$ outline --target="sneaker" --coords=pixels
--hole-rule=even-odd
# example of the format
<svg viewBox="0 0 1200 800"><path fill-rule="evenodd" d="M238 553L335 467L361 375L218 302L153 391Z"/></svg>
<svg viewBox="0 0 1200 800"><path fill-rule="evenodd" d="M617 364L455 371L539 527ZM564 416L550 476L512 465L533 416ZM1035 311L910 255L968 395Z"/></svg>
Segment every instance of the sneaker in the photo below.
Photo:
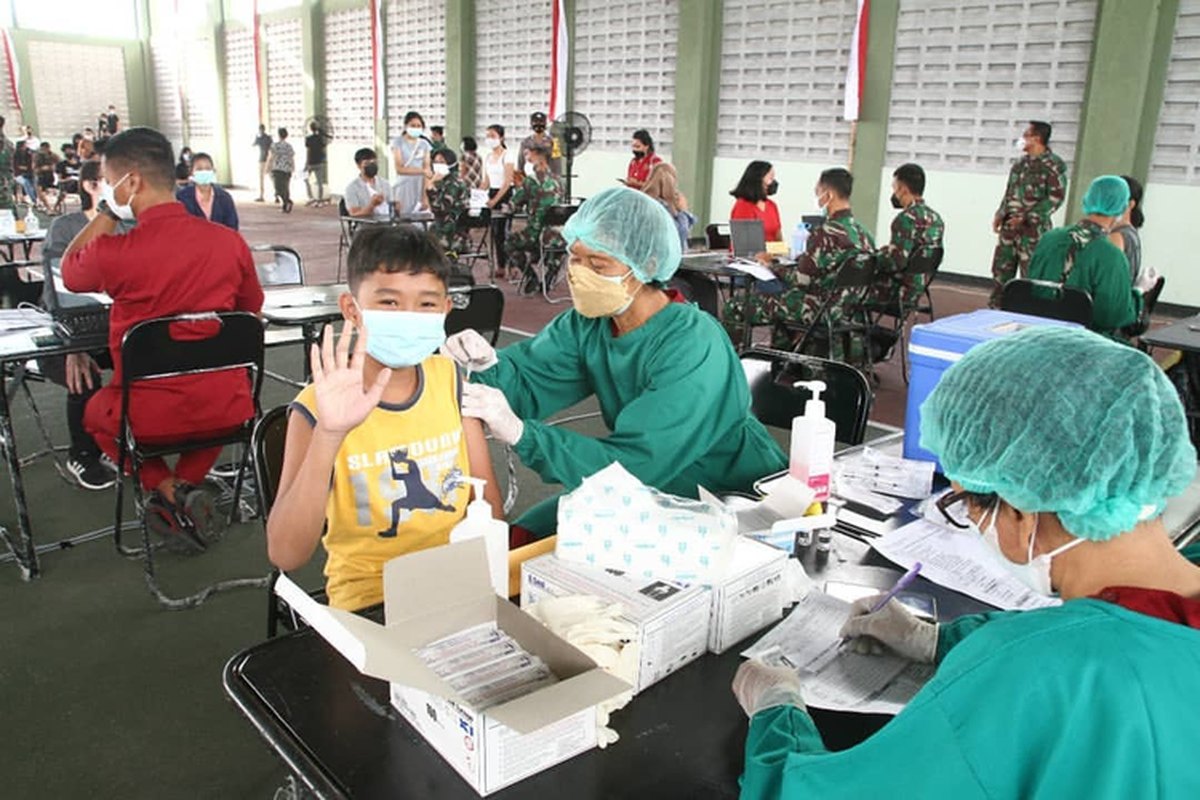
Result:
<svg viewBox="0 0 1200 800"><path fill-rule="evenodd" d="M99 458L101 465L115 474L118 470L117 464L105 453L101 453Z"/></svg>
<svg viewBox="0 0 1200 800"><path fill-rule="evenodd" d="M288 200L283 204L282 209L283 213L290 213L294 207L294 201Z"/></svg>
<svg viewBox="0 0 1200 800"><path fill-rule="evenodd" d="M176 502L181 509L185 523L189 525L193 532L206 546L220 540L222 533L218 525L216 507L210 493L198 487L181 483L176 487Z"/></svg>
<svg viewBox="0 0 1200 800"><path fill-rule="evenodd" d="M202 554L207 548L189 521L182 516L178 507L169 501L157 491L153 491L144 508L144 522L150 533L156 536L165 549L173 552L186 555Z"/></svg>
<svg viewBox="0 0 1200 800"><path fill-rule="evenodd" d="M68 472L82 488L95 491L105 490L113 486L116 481L115 470L111 470L105 467L98 456L73 456L68 459L66 467Z"/></svg>

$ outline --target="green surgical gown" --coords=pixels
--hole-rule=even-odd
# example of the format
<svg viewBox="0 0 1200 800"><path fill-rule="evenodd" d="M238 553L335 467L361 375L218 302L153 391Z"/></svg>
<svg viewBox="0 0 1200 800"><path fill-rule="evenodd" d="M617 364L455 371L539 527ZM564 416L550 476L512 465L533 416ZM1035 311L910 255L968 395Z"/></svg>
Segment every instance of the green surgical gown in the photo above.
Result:
<svg viewBox="0 0 1200 800"><path fill-rule="evenodd" d="M514 450L524 464L546 481L569 489L616 461L647 485L678 496L697 497L697 485L716 492L748 489L755 480L786 468L786 457L761 424L751 415L749 390L742 368L726 334L712 317L691 304L670 303L640 327L619 337L613 335L610 319L587 319L572 309L562 313L536 336L498 351L499 363L472 379L503 390L514 412L525 421L524 433ZM610 435L601 439L543 423L544 419L595 394ZM531 509L515 522L541 538L556 530L557 495Z"/></svg>
<svg viewBox="0 0 1200 800"><path fill-rule="evenodd" d="M844 752L827 752L810 716L796 707L777 707L760 712L751 720L741 798L783 800L850 798L1086 798L1090 800L1200 798L1200 771L1196 765L1200 728L1200 631L1094 599L1079 599L1056 608L1027 612L1002 612L966 617L942 627L939 637L939 665L935 676L903 711L870 739Z"/></svg>

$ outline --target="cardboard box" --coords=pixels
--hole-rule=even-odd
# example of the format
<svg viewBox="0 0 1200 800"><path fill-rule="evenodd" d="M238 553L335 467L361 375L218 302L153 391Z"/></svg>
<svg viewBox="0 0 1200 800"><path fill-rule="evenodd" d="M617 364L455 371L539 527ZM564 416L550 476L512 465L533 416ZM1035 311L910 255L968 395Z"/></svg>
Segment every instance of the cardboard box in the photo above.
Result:
<svg viewBox="0 0 1200 800"><path fill-rule="evenodd" d="M397 557L384 568L385 626L352 613L320 605L283 576L277 584L277 593L362 673L390 681L392 703L479 795L487 795L589 749L596 744L595 705L631 689L626 683L604 672L589 658L506 600L498 597L492 589L484 540L477 539ZM543 659L560 681L510 701L484 710L471 708L460 695L419 659L413 651L468 627L493 621L526 651Z"/></svg>
<svg viewBox="0 0 1200 800"><path fill-rule="evenodd" d="M547 597L591 595L608 602L621 604L622 618L637 627L640 663L634 692L641 691L704 654L707 650L711 610L711 592L707 586L685 586L660 579L635 577L627 574L562 560L553 555L545 555L522 564L521 605L527 608Z"/></svg>
<svg viewBox="0 0 1200 800"><path fill-rule="evenodd" d="M785 571L788 555L785 551L740 535L735 542L731 561L724 578L712 587L712 607L708 647L711 652L719 654L756 632L781 619L785 602Z"/></svg>

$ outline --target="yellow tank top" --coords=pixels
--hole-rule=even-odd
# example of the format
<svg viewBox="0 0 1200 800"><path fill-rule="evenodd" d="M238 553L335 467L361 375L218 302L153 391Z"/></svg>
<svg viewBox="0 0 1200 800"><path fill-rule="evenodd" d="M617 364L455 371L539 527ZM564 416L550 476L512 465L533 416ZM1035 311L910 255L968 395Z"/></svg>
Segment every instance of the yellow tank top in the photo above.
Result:
<svg viewBox="0 0 1200 800"><path fill-rule="evenodd" d="M462 428L459 379L452 360L434 354L418 366L418 387L413 399L403 406L378 405L361 425L349 432L338 451L326 510L327 530L322 540L328 555L325 571L330 605L354 611L381 602L383 564L396 556L448 543L450 530L464 517L470 489L463 479L469 475L468 451ZM291 407L315 425L317 414L315 390L310 384L297 397Z"/></svg>

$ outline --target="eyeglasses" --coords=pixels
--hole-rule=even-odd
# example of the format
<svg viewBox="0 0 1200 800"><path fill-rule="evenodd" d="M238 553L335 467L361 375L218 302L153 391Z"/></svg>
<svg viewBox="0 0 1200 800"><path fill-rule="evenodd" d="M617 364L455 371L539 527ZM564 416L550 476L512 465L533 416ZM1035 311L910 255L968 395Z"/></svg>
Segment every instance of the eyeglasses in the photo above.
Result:
<svg viewBox="0 0 1200 800"><path fill-rule="evenodd" d="M967 509L972 506L986 510L991 509L998 501L998 496L994 493L980 493L963 490L948 493L944 495L936 502L936 506L947 522L956 528L966 530L972 527Z"/></svg>

